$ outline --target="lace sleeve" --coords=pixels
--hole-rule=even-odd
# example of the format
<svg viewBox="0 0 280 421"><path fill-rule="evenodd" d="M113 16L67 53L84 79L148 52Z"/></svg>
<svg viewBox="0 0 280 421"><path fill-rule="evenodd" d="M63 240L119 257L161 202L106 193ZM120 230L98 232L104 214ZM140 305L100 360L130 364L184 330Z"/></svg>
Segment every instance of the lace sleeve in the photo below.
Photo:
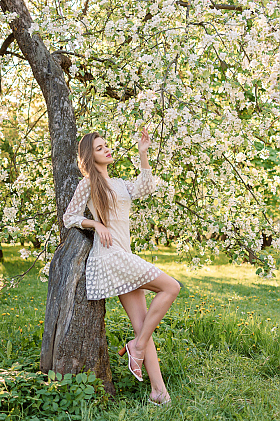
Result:
<svg viewBox="0 0 280 421"><path fill-rule="evenodd" d="M143 197L155 191L155 183L151 168L147 169L141 169L141 172L135 180L124 180L124 182L132 200Z"/></svg>
<svg viewBox="0 0 280 421"><path fill-rule="evenodd" d="M77 227L83 229L81 224L84 219L87 219L84 215L85 208L88 201L90 197L90 183L87 178L83 178L79 183L63 217L64 224L66 228Z"/></svg>

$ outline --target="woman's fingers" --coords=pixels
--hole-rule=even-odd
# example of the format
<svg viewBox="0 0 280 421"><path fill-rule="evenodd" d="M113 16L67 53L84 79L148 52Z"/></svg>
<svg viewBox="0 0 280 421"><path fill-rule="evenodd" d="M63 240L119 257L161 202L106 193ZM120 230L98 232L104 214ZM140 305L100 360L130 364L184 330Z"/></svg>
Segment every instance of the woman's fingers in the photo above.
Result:
<svg viewBox="0 0 280 421"><path fill-rule="evenodd" d="M105 247L110 248L108 247L112 246L112 236L110 232L101 232L100 234L100 238L101 244Z"/></svg>
<svg viewBox="0 0 280 421"><path fill-rule="evenodd" d="M110 233L107 233L106 238L107 244L107 248L111 247L110 246L111 239L110 238Z"/></svg>

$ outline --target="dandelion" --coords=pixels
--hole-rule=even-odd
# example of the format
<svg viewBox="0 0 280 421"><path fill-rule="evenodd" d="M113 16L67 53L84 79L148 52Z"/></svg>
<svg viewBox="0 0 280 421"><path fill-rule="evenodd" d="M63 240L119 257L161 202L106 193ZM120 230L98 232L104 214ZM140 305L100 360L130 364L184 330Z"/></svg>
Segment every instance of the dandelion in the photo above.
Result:
<svg viewBox="0 0 280 421"><path fill-rule="evenodd" d="M271 321L271 318L268 318L265 320L270 321Z"/></svg>
<svg viewBox="0 0 280 421"><path fill-rule="evenodd" d="M36 311L39 309L35 308L33 309Z"/></svg>

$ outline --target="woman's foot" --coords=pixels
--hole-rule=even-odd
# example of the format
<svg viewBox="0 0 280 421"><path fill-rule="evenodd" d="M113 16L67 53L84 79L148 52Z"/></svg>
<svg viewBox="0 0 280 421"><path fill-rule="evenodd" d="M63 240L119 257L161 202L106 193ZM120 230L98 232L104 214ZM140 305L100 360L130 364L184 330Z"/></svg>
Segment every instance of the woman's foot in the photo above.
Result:
<svg viewBox="0 0 280 421"><path fill-rule="evenodd" d="M166 389L163 391L158 391L152 390L151 394L150 395L149 402L159 406L167 404L171 402L170 396L167 391Z"/></svg>
<svg viewBox="0 0 280 421"><path fill-rule="evenodd" d="M129 363L129 367L132 372L138 380L142 379L142 366L144 359L144 351L142 350L137 349L136 344L136 339L129 341L126 346L130 355Z"/></svg>

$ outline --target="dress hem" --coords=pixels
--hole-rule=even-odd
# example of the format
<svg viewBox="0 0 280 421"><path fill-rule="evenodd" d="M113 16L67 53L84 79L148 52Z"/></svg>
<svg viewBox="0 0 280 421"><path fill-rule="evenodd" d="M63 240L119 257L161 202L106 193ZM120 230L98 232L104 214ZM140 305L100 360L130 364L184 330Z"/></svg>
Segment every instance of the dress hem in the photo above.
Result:
<svg viewBox="0 0 280 421"><path fill-rule="evenodd" d="M145 285L150 282L151 282L161 275L163 273L164 273L161 269L157 268L158 272L159 271L153 278L153 276L148 280L146 282L142 283L139 285L131 286L129 287L129 291L117 293L119 292L117 292L113 295L111 294L104 294L100 297L96 298L89 298L89 296L88 294L87 296L87 300L90 301L97 301L102 299L106 299L108 298L126 294L135 290L138 289L144 285ZM141 288L145 290L145 294L146 292L152 292L154 291L147 290L144 289L145 288ZM119 288L115 288L116 292L117 290ZM93 294L90 295L91 297Z"/></svg>

